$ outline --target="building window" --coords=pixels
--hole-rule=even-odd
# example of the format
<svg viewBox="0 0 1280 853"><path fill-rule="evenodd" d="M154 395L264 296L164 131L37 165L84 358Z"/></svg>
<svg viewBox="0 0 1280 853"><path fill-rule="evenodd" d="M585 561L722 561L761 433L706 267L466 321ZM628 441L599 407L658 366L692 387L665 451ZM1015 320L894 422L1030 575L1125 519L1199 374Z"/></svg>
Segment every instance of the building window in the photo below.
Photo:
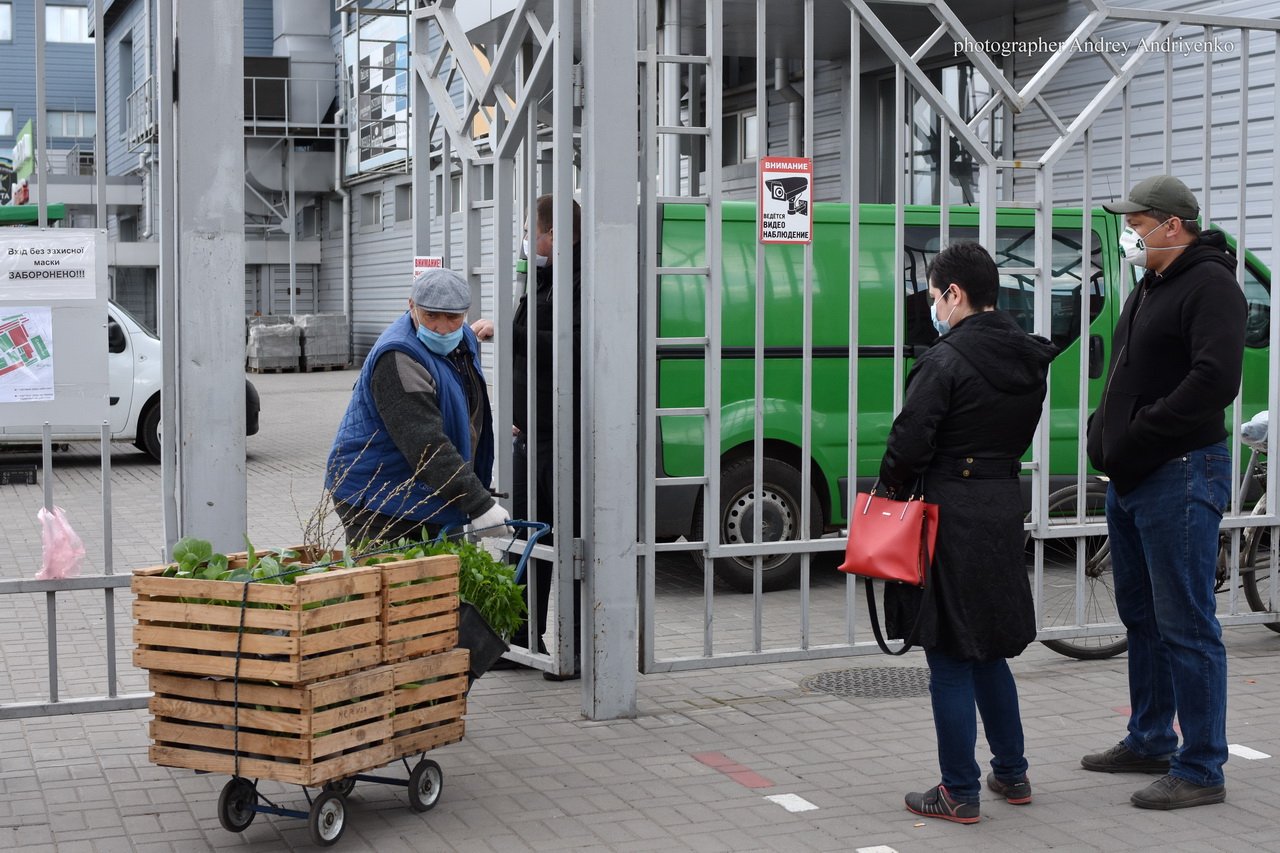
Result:
<svg viewBox="0 0 1280 853"><path fill-rule="evenodd" d="M412 184L400 184L395 187L395 218L396 222L402 222L411 220L413 215L412 190Z"/></svg>
<svg viewBox="0 0 1280 853"><path fill-rule="evenodd" d="M88 8L84 6L50 5L46 7L46 41L50 43L67 43L90 44L92 40L88 33Z"/></svg>
<svg viewBox="0 0 1280 853"><path fill-rule="evenodd" d="M381 192L376 191L362 194L360 198L360 223L363 228L381 225L382 201Z"/></svg>
<svg viewBox="0 0 1280 853"><path fill-rule="evenodd" d="M118 96L119 100L118 119L118 130L122 137L128 133L129 114L129 107L128 100L133 91L133 66L134 58L132 38L125 38L120 41L118 59Z"/></svg>
<svg viewBox="0 0 1280 853"><path fill-rule="evenodd" d="M12 41L12 3L0 3L0 41Z"/></svg>
<svg viewBox="0 0 1280 853"><path fill-rule="evenodd" d="M0 137L12 137L14 134L14 118L12 109L0 109Z"/></svg>
<svg viewBox="0 0 1280 853"><path fill-rule="evenodd" d="M450 197L450 212L455 213L461 212L462 183L460 174L455 174L450 179L449 187ZM437 173L435 181L436 188L434 209L436 216L443 216L444 194L444 176Z"/></svg>
<svg viewBox="0 0 1280 853"><path fill-rule="evenodd" d="M328 200L327 216L329 233L334 234L340 234L342 230L343 220L343 204L341 198L332 198Z"/></svg>
<svg viewBox="0 0 1280 853"><path fill-rule="evenodd" d="M91 138L94 134L95 113L89 112L47 111L46 135L51 138Z"/></svg>
<svg viewBox="0 0 1280 853"><path fill-rule="evenodd" d="M758 129L757 117L755 110L727 114L723 116L722 131L722 165L727 166L754 160L758 157L757 135Z"/></svg>

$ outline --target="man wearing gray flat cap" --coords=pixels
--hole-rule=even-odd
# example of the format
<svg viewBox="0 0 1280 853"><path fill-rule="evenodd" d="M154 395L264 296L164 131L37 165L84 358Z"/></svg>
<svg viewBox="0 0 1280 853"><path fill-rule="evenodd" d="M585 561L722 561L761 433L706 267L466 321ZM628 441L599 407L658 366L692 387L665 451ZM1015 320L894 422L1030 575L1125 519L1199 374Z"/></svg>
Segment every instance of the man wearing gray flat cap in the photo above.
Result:
<svg viewBox="0 0 1280 853"><path fill-rule="evenodd" d="M325 484L345 529L348 544L367 541L390 542L436 535L442 528L458 528L470 522L475 529L498 528L504 533L509 514L490 494L494 449L491 409L475 336L464 320L471 303L471 289L462 277L448 269L428 269L414 279L408 310L382 333L365 360L329 456Z"/></svg>
<svg viewBox="0 0 1280 853"><path fill-rule="evenodd" d="M1133 806L1164 810L1220 803L1225 799L1227 665L1214 594L1221 517L1230 496L1230 462L1224 413L1240 387L1246 324L1246 303L1221 231L1200 232L1198 200L1179 179L1163 174L1135 184L1127 199L1103 206L1125 218L1120 244L1128 263L1146 271L1122 309L1113 339L1110 370L1098 407L1089 420L1087 447L1093 466L1109 476L1106 510L1117 610L1128 634L1130 711L1127 737L1110 749L1082 757L1082 767L1091 771L1159 774L1160 778L1131 796Z"/></svg>

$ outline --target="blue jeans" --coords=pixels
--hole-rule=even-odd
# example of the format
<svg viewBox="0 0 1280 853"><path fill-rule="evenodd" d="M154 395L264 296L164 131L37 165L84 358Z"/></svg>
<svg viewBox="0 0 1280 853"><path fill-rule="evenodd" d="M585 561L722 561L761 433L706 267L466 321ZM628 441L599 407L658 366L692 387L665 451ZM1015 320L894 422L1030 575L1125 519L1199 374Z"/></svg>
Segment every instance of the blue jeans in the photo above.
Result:
<svg viewBox="0 0 1280 853"><path fill-rule="evenodd" d="M1228 757L1225 727L1226 701L1226 655L1216 614L1214 589L1220 522L1230 494L1229 454L1221 442L1168 461L1128 494L1119 495L1113 486L1108 489L1106 507L1118 613L1127 630L1131 713L1125 745L1137 754L1150 757L1172 756L1170 774L1199 785L1223 784L1222 767ZM1180 750L1173 723L1176 712L1184 740Z"/></svg>
<svg viewBox="0 0 1280 853"><path fill-rule="evenodd" d="M1025 776L1028 766L1024 753L1024 740L1015 681L1005 658L982 662L958 660L936 650L925 650L930 672L930 689L942 782L953 799L968 802L978 802L981 790L980 768L975 758L977 734L977 710L981 715L986 736L993 755L991 765L996 777L1004 781L1018 781Z"/></svg>

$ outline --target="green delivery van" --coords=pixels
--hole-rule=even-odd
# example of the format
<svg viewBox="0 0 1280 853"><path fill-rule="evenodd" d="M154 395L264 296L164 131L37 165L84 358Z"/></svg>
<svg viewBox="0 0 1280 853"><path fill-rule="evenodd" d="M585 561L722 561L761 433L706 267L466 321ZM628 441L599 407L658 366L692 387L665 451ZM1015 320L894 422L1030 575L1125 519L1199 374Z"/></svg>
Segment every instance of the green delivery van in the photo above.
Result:
<svg viewBox="0 0 1280 853"><path fill-rule="evenodd" d="M904 268L894 269L894 206L865 204L858 208L859 259L858 400L849 406L850 204L814 204L813 212L811 453L802 455L802 337L804 325L804 246L758 244L755 202L723 203L722 237L720 503L716 511L722 543L752 542L754 538L754 482L756 252L764 251L764 355L762 531L765 542L816 537L843 525L850 478L847 462L851 412L856 412L858 437L855 484L874 481L892 418L894 288L905 289L904 343L908 362L938 339L929 317L925 269L939 248L939 207L906 207ZM1088 266L1082 260L1083 211L1063 208L1053 213L1051 339L1063 349L1051 372L1050 474L1065 481L1075 476L1077 462L1080 349L1087 350L1087 405L1092 411L1102 391L1114 326L1123 304L1121 283L1134 272L1119 259L1119 218L1098 209L1090 213L1092 236ZM1023 271L1034 266L1034 210L1000 209L997 218L995 260L1002 269L999 304L1030 332L1033 322L1035 277ZM1249 303L1244 374L1244 410L1246 418L1266 407L1270 309L1269 270L1246 252L1245 295ZM658 404L662 409L705 406L705 347L679 343L657 347ZM705 276L663 275L658 294L659 338L697 337L707 334ZM667 203L662 210L659 264L664 267L706 267L706 206ZM658 418L659 476L695 477L704 475L704 418L674 414ZM658 538L703 538L703 488L672 485L658 491ZM793 587L799 578L800 556L779 554L763 559L763 589ZM752 559L720 558L715 573L735 589L752 589ZM949 212L950 240L977 240L978 210L955 206ZM810 518L800 518L803 465L811 468ZM1080 338L1081 289L1088 293L1088 326Z"/></svg>

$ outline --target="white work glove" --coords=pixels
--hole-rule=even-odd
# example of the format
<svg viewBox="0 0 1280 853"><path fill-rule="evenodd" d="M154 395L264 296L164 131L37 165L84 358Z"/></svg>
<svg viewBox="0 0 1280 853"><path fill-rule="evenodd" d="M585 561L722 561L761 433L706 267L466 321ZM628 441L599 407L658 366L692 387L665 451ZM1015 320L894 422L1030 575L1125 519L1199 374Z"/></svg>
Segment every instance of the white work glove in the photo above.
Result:
<svg viewBox="0 0 1280 853"><path fill-rule="evenodd" d="M488 510L472 519L471 525L472 531L479 532L489 536L500 536L509 532L514 535L514 529L505 523L512 517L500 503L494 501L493 505Z"/></svg>

